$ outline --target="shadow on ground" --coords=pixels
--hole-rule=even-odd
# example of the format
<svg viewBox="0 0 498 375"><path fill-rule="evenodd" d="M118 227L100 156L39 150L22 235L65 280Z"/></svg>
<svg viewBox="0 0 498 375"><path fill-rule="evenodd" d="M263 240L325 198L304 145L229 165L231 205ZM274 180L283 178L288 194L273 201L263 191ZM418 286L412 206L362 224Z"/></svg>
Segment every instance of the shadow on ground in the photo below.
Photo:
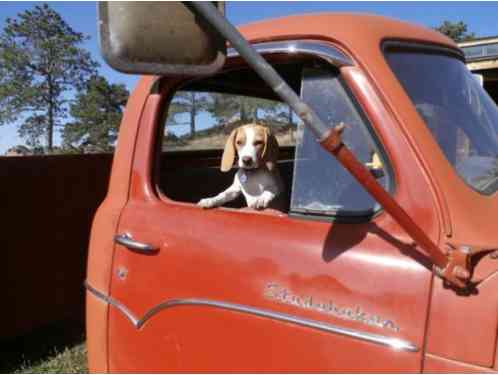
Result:
<svg viewBox="0 0 498 375"><path fill-rule="evenodd" d="M84 327L81 322L65 321L38 329L24 336L0 341L0 373L21 373L38 372L61 373L83 373L87 371Z"/></svg>

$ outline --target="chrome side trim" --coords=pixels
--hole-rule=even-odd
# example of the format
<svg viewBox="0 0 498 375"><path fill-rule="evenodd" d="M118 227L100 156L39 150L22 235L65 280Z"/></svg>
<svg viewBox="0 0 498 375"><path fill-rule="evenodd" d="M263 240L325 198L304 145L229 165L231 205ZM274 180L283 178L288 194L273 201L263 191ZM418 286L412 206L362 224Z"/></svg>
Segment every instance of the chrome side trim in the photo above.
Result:
<svg viewBox="0 0 498 375"><path fill-rule="evenodd" d="M410 352L419 352L418 347L407 341L398 338L369 333L347 328L341 327L318 321L309 319L299 318L288 314L275 312L267 310L234 303L195 298L177 299L168 300L155 306L147 311L142 318L136 318L134 314L118 301L94 288L85 281L85 288L96 297L116 308L128 318L135 328L140 329L152 316L165 309L181 306L203 306L239 312L289 323L330 333L338 334L344 336L388 347L392 349Z"/></svg>
<svg viewBox="0 0 498 375"><path fill-rule="evenodd" d="M284 41L260 43L253 44L253 47L261 54L283 53L292 54L300 54L316 56L339 68L343 66L350 66L354 65L353 61L347 56L337 49L327 44L317 41L293 40L291 41ZM227 52L227 57L234 57L238 56L238 52L231 48Z"/></svg>
<svg viewBox="0 0 498 375"><path fill-rule="evenodd" d="M140 324L140 320L135 317L134 314L118 301L107 295L94 288L86 281L84 283L85 288L97 298L103 301L116 308L128 318L128 319L136 328L140 328L144 323Z"/></svg>

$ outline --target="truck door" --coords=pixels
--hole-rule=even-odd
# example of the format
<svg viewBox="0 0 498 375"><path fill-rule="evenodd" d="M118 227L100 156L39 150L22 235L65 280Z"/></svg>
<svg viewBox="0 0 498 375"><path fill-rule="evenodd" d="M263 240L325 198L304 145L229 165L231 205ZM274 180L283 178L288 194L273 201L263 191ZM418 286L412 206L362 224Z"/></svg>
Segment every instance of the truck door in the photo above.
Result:
<svg viewBox="0 0 498 375"><path fill-rule="evenodd" d="M253 72L232 59L227 70L213 77L173 85L166 81L148 99L138 137L133 164L131 194L120 220L109 301L109 371L155 372L160 371L250 371L340 371L420 371L431 276L427 263L420 259L398 227L330 155L323 151L293 114ZM330 45L308 43L304 57L294 43L292 56L282 59L282 54L290 51L288 43L274 44L268 57L287 81L331 126L342 121L349 124L344 134L346 142L412 214L423 216L422 226L432 237L437 230L431 195L423 180L416 185L411 183L420 176L408 148L402 139L397 140L397 150L381 142L374 124L378 119L359 90L348 87L340 70L314 55L338 54ZM195 204L201 199L219 193L232 182L234 170L225 174L219 170L221 152L230 130L246 122L259 122L271 128L280 145L279 169L286 186L287 210L281 211L243 209L244 202L232 202L231 207L202 209ZM409 173L397 170L396 156L402 153ZM352 64L348 69L361 74Z"/></svg>

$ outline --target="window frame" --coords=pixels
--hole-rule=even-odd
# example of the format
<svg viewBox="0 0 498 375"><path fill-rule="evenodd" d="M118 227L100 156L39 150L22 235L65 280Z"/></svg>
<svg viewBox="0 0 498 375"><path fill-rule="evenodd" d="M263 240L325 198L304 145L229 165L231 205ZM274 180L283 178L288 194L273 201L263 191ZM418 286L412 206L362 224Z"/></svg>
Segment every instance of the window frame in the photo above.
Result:
<svg viewBox="0 0 498 375"><path fill-rule="evenodd" d="M394 194L396 185L392 166L387 153L366 112L352 91L343 78L340 69L346 66L355 66L353 60L339 49L332 45L321 41L305 39L301 40L293 40L256 43L252 46L271 63L276 63L283 55L288 62L289 58L298 60L303 57L311 57L325 62L339 71L338 79L342 87L363 121L364 129L370 137L374 149L378 154L383 164L386 175L386 189L389 194ZM152 185L157 195L162 202L167 201L176 204L196 205L192 203L173 200L163 193L159 185L159 175L162 147L162 136L169 106L176 92L188 84L207 77L195 78L188 77L177 81L168 87L168 92L163 98L161 105L163 109L158 117L161 122L156 128L155 154L152 173L154 180ZM370 214L355 215L325 214L292 212L289 206L289 211L285 213L286 217L323 222L360 223L369 222L385 210L377 203ZM220 72L224 72L234 69L239 69L245 67L250 68L234 49L228 48L226 67ZM220 209L232 211L237 209L226 207L217 207ZM161 91L161 83L159 82L157 90Z"/></svg>

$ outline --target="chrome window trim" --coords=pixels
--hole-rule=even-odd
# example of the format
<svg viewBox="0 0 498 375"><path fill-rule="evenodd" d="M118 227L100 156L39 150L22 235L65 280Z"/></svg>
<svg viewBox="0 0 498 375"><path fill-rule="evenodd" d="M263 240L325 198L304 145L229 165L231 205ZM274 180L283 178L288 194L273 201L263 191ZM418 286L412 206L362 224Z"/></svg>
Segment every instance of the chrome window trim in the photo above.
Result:
<svg viewBox="0 0 498 375"><path fill-rule="evenodd" d="M182 306L203 306L238 312L293 324L317 330L324 332L336 334L371 343L391 348L391 349L409 352L418 352L419 348L414 344L402 339L376 334L366 332L334 325L315 320L307 319L291 315L234 303L198 298L193 298L171 299L163 302L147 310L142 318L138 318L127 308L121 303L112 297L108 296L94 288L86 281L85 286L88 292L100 300L114 307L122 313L133 325L137 329L141 329L149 319L161 311L170 308Z"/></svg>
<svg viewBox="0 0 498 375"><path fill-rule="evenodd" d="M319 41L297 40L292 40L288 41L282 41L272 42L256 43L252 45L259 54L271 54L282 53L300 55L309 55L320 58L333 65L339 68L345 66L353 66L354 64L352 60L342 52L336 48L328 44ZM238 52L231 48L227 52L227 57L231 58L239 56Z"/></svg>

